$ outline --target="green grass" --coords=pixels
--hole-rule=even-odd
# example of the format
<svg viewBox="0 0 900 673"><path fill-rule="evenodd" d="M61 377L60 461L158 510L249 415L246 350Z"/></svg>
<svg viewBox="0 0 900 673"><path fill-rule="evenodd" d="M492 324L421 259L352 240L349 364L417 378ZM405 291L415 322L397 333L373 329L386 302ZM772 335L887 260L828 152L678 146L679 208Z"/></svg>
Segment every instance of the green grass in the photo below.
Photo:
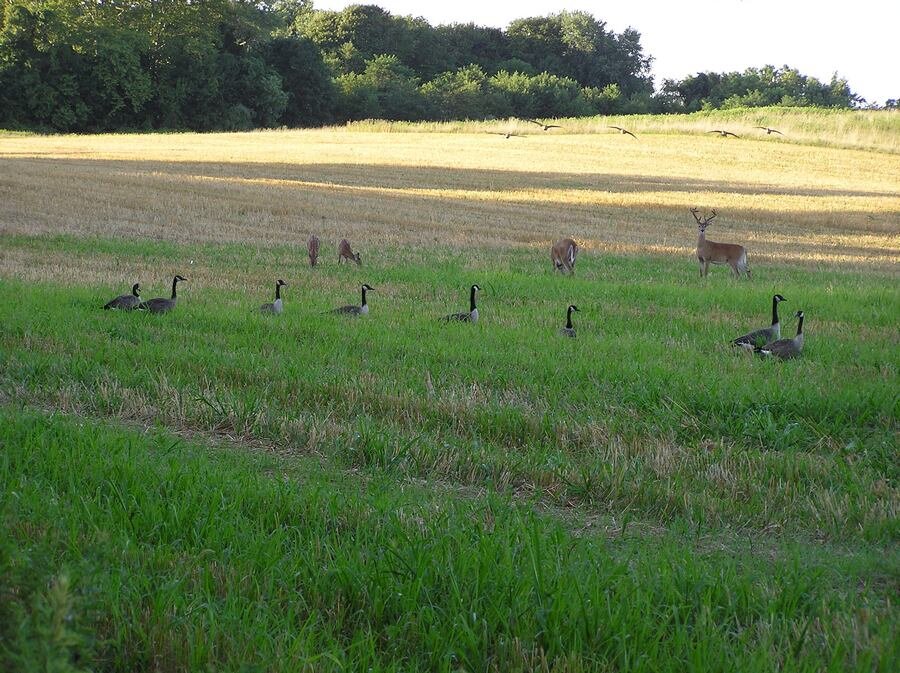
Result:
<svg viewBox="0 0 900 673"><path fill-rule="evenodd" d="M607 257L583 260L575 279L551 275L542 254L509 253L490 270L485 260L448 251L434 251L427 267L401 263L402 251L386 251L378 263L361 270L323 266L312 273L289 248L252 251L237 247L181 247L179 255L204 260L198 277L235 272L261 277L263 268L276 268L287 281L285 314L275 319L251 312L271 291L267 285L236 291L198 280L182 285L180 306L169 316L104 313L97 308L122 288L67 287L6 281L0 288L3 319L1 383L10 399L24 399L41 406L253 438L284 446L287 451L322 453L346 468L389 468L400 478L423 478L537 494L552 505L616 511L656 526L761 529L775 526L781 535L889 543L898 540L896 439L898 415L896 325L900 299L885 278L829 271L759 268L752 283L731 281L722 270L701 282L691 264L672 260ZM787 363L763 361L731 352L727 340L767 321L772 292L785 294L785 334L794 333L793 310L806 311L807 344L803 359ZM101 265L107 252L127 267L130 254L163 269L172 244L131 246L58 240L53 245L75 256L88 247ZM443 325L436 317L466 306L469 282L484 286L479 325ZM358 281L375 285L369 318L356 321L322 314L329 308L358 299ZM577 341L561 340L556 333L569 302L579 304ZM146 293L168 291L142 278Z"/></svg>
<svg viewBox="0 0 900 673"><path fill-rule="evenodd" d="M897 659L898 491L897 295L892 274L758 264L751 281L734 281L718 268L702 281L690 259L583 255L575 277L552 275L544 251L431 249L427 260L392 247L361 269L325 263L311 271L298 249L8 235L6 253L61 254L85 275L65 284L5 278L0 283L0 513L0 666L17 670L514 670L890 670ZM727 340L767 321L771 294L786 295L784 332L794 333L793 310L807 312L804 358L786 363L763 361L731 352ZM176 311L164 316L99 311L105 301L127 288L91 283L91 268L158 268L142 281L145 297L167 293L170 272L187 275ZM479 325L442 325L439 315L464 308L472 281L484 286ZM348 321L322 312L357 298L362 281L376 286L368 318ZM270 296L275 275L286 278L284 315L273 318L252 311ZM580 305L574 342L556 335L569 302Z"/></svg>
<svg viewBox="0 0 900 673"><path fill-rule="evenodd" d="M660 531L653 535L624 529L614 536L578 531L491 491L471 497L433 485L398 484L391 469L345 473L316 458L286 457L197 444L159 429L141 431L8 407L0 408L0 510L6 534L0 541L0 663L6 670L285 670L514 670L753 671L890 670L898 655L889 595L897 570L877 554L790 541L772 551L737 535L708 540Z"/></svg>

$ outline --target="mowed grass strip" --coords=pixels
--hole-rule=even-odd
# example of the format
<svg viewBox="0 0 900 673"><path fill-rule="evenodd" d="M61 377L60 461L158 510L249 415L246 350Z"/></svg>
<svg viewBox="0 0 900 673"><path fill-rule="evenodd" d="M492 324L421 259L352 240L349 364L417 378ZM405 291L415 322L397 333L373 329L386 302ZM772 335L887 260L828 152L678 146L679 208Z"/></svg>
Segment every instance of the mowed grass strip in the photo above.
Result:
<svg viewBox="0 0 900 673"><path fill-rule="evenodd" d="M896 660L896 611L891 607L889 570L878 557L822 555L801 547L786 547L770 558L719 547L703 549L674 536L575 537L556 522L489 493L473 501L438 490L406 486L385 475L354 476L332 470L317 460L289 460L194 444L160 430L143 432L0 405L0 640L0 663L7 670L267 670L483 670L487 671L586 670L680 671L688 670L784 671L889 671Z"/></svg>
<svg viewBox="0 0 900 673"><path fill-rule="evenodd" d="M896 334L897 295L878 277L792 269L759 269L755 285L729 280L723 270L700 282L688 261L583 255L574 278L553 275L542 253L485 251L466 257L451 249L434 251L427 265L399 264L403 250L391 250L362 269L326 263L312 271L291 249L210 248L57 239L53 243L73 266L73 286L8 282L0 286L4 322L2 382L8 396L46 406L265 440L286 452L322 454L346 467L391 469L399 478L419 477L531 494L555 506L577 507L676 528L718 530L737 527L811 539L896 541L898 512L896 442L898 416ZM728 339L767 322L772 292L784 293L784 334L794 333L793 310L806 310L807 347L803 359L788 363L760 361L727 346ZM166 316L104 313L98 306L139 279L147 296L168 293L168 279L155 279L166 265L188 277L175 312ZM484 286L479 325L444 325L438 316L466 308L470 283ZM90 267L145 270L101 291L77 281ZM375 286L368 318L354 321L325 314L335 306L358 301L361 281ZM257 304L270 300L275 277L285 277L285 314L275 319L253 314ZM580 305L575 342L557 337L568 302ZM22 250L41 250L41 241L19 239Z"/></svg>

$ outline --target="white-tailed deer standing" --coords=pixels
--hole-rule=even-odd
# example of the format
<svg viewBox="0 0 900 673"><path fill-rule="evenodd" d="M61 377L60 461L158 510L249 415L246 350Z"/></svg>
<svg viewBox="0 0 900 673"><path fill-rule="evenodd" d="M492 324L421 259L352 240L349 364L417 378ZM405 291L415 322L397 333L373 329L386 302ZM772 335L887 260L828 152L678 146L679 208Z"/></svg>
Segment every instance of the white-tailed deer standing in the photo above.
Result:
<svg viewBox="0 0 900 673"><path fill-rule="evenodd" d="M311 235L308 241L308 245L307 245L310 265L312 268L316 266L319 253L319 238L315 235Z"/></svg>
<svg viewBox="0 0 900 673"><path fill-rule="evenodd" d="M741 245L726 243L720 243L707 240L705 236L705 231L712 219L718 215L714 209L710 216L700 218L698 209L692 207L691 212L698 224L698 232L697 255L700 266L700 276L703 277L707 275L709 264L728 264L738 278L743 271L749 278L750 272L748 266L746 249Z"/></svg>
<svg viewBox="0 0 900 673"><path fill-rule="evenodd" d="M564 238L555 243L551 249L551 258L555 269L564 272L574 273L574 267L576 259L578 247L575 241L569 238Z"/></svg>
<svg viewBox="0 0 900 673"><path fill-rule="evenodd" d="M339 263L347 260L355 262L357 265L361 265L360 254L352 251L350 244L347 239L342 239L339 244Z"/></svg>

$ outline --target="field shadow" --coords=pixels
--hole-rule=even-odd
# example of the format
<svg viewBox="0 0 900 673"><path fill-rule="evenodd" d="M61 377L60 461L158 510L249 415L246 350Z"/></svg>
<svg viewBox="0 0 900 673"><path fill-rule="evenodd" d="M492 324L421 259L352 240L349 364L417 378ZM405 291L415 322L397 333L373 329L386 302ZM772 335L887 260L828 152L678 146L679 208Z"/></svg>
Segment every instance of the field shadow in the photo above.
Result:
<svg viewBox="0 0 900 673"><path fill-rule="evenodd" d="M738 182L700 178L645 175L640 176L609 173L586 173L525 171L383 164L351 164L339 163L305 164L240 162L200 162L57 158L13 157L0 157L0 164L23 162L33 165L46 163L56 169L66 166L104 170L114 173L134 173L219 179L270 180L303 183L314 182L337 186L388 189L451 190L487 192L541 189L599 191L614 193L645 192L714 192L753 195L825 197L896 197L897 193L888 191L821 188L787 187L761 183Z"/></svg>

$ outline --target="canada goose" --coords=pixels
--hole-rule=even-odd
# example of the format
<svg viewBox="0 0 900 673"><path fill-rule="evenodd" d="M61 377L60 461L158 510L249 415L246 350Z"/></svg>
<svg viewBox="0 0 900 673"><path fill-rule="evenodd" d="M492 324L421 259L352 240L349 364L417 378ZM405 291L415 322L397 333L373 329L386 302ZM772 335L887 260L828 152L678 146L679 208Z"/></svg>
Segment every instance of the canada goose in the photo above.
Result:
<svg viewBox="0 0 900 673"><path fill-rule="evenodd" d="M340 314L358 316L367 315L369 311L367 303L367 291L375 291L372 287L367 284L363 284L361 287L361 306L351 305L343 306L333 310L332 312L336 314Z"/></svg>
<svg viewBox="0 0 900 673"><path fill-rule="evenodd" d="M763 126L757 126L753 128L764 130L766 131L767 135L772 135L770 134L774 133L781 135L785 135L783 133L773 128L771 128Z"/></svg>
<svg viewBox="0 0 900 673"><path fill-rule="evenodd" d="M791 359L797 357L801 354L804 343L804 337L802 331L804 316L803 311L797 311L796 316L799 320L798 323L796 336L791 339L780 339L756 348L755 352L765 357L774 356L784 360Z"/></svg>
<svg viewBox="0 0 900 673"><path fill-rule="evenodd" d="M722 138L726 137L731 136L739 139L739 136L731 132L723 130L711 130L706 133L718 133Z"/></svg>
<svg viewBox="0 0 900 673"><path fill-rule="evenodd" d="M138 310L148 310L152 313L164 313L170 311L175 307L177 299L176 294L176 287L178 282L188 280L180 275L176 275L173 280L171 298L154 298L140 303L136 308Z"/></svg>
<svg viewBox="0 0 900 673"><path fill-rule="evenodd" d="M134 309L140 303L139 292L139 283L135 283L132 287L132 293L118 296L107 303L103 307L104 310L116 309L127 310Z"/></svg>
<svg viewBox="0 0 900 673"><path fill-rule="evenodd" d="M574 305L569 305L567 309L567 320L565 328L559 328L559 333L564 336L572 338L576 338L576 332L572 322L572 312L574 311L578 312L580 310Z"/></svg>
<svg viewBox="0 0 900 673"><path fill-rule="evenodd" d="M772 301L772 322L769 327L758 329L735 339L731 342L732 346L738 346L747 350L752 350L758 347L779 339L781 336L781 330L780 321L778 315L778 304L786 299L779 294L774 294Z"/></svg>
<svg viewBox="0 0 900 673"><path fill-rule="evenodd" d="M636 139L636 135L629 131L621 127L615 126L608 126L608 128L614 129L619 131L622 135L623 134L629 135Z"/></svg>
<svg viewBox="0 0 900 673"><path fill-rule="evenodd" d="M272 314L281 314L283 311L283 305L280 293L281 287L287 285L282 279L278 279L275 288L275 300L271 303L266 303L260 306L259 310L263 313Z"/></svg>
<svg viewBox="0 0 900 673"><path fill-rule="evenodd" d="M494 132L488 131L487 133L495 135L499 135L504 136L507 140L511 137L525 137L525 136L511 132Z"/></svg>
<svg viewBox="0 0 900 673"><path fill-rule="evenodd" d="M471 285L470 294L470 310L467 312L454 313L443 317L442 320L447 322L456 321L476 323L478 320L479 314L476 305L476 292L481 289L477 284Z"/></svg>
<svg viewBox="0 0 900 673"><path fill-rule="evenodd" d="M546 124L533 119L526 118L524 121L532 123L542 127L542 131L546 131L552 128L562 128L562 126L553 124Z"/></svg>

